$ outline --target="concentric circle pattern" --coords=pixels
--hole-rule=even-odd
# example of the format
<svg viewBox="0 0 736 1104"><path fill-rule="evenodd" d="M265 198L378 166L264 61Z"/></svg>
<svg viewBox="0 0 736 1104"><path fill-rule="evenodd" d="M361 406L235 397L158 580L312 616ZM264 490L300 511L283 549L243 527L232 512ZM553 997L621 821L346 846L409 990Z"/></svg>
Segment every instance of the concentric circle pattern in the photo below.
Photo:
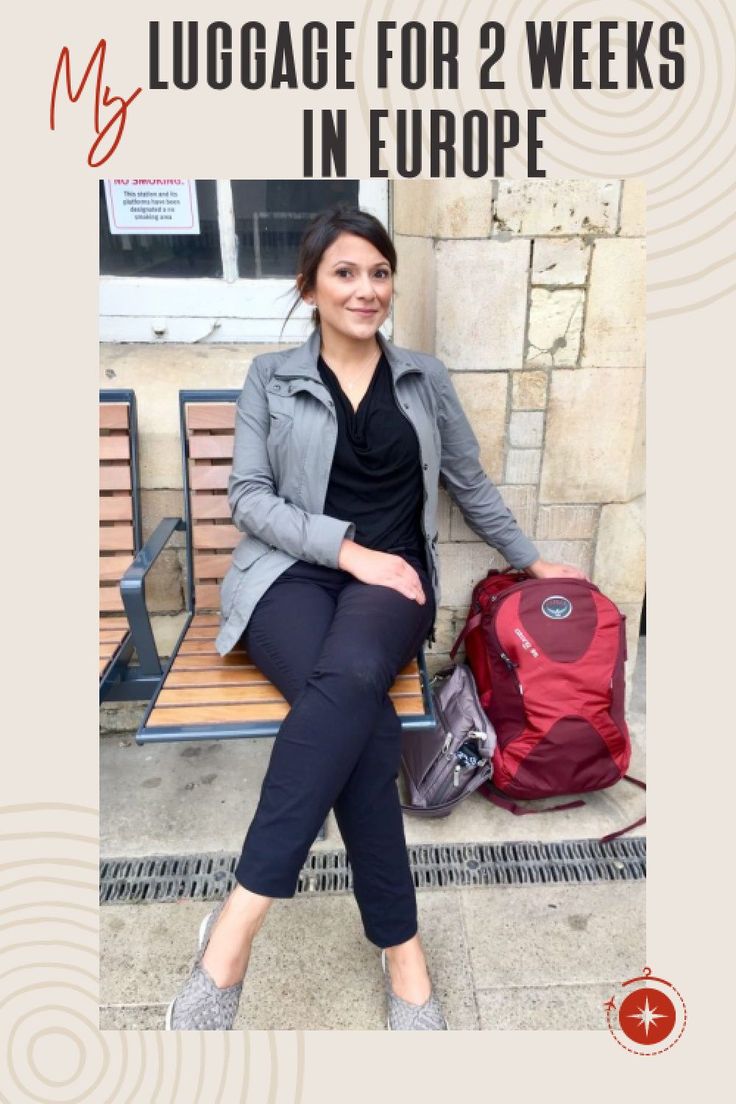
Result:
<svg viewBox="0 0 736 1104"><path fill-rule="evenodd" d="M450 108L458 114L480 108L489 112L501 108L519 112L522 133L519 146L508 155L505 176L520 178L527 175L525 118L527 110L544 109L547 117L539 125L545 148L539 158L549 177L641 178L647 189L648 312L650 321L699 309L731 293L736 285L736 256L728 238L734 222L736 75L732 60L736 52L736 18L728 0L684 0L666 4L661 0L622 0L604 13L590 0L536 0L531 5L517 0L491 0L481 8L464 0L453 0L412 6L393 0L381 6L368 5L363 9L361 33L363 64L361 106L367 130L369 108ZM374 25L376 20L448 20L460 26L460 59L473 58L473 68L462 73L459 91L434 92L429 86L413 93L401 88L396 64L391 90L375 91ZM572 89L571 62L566 61L561 89L532 90L524 28L525 21L568 21L590 21L594 25L583 41L589 57L584 67L594 86L589 89ZM658 31L668 20L682 24L686 38L681 50L686 61L683 87L672 91L659 84L659 66L666 63L659 50ZM506 27L505 51L492 74L506 84L502 90L479 91L476 74L489 51L480 51L478 27L491 19ZM653 26L645 57L654 87L626 88L627 22L641 27L648 20ZM609 38L614 56L611 73L619 88L600 89L600 18L619 21Z"/></svg>
<svg viewBox="0 0 736 1104"><path fill-rule="evenodd" d="M28 804L0 807L0 1036L0 1104L136 1104L144 1100L164 1104L192 1104L206 1100L212 1104L248 1099L296 1104L302 1097L304 1033L218 1033L100 1032L98 1025L98 826L96 810L72 805Z"/></svg>

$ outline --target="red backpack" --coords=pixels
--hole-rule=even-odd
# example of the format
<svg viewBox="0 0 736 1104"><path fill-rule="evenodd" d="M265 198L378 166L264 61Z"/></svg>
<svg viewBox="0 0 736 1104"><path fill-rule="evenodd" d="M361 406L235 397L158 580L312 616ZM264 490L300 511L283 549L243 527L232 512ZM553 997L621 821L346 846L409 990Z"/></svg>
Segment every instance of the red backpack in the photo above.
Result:
<svg viewBox="0 0 736 1104"><path fill-rule="evenodd" d="M569 578L534 580L521 573L491 571L474 589L469 616L451 654L464 642L468 661L476 681L481 704L495 728L498 740L493 762L493 785L484 786L485 797L517 814L542 810L518 807L514 799L539 799L604 789L625 777L643 786L626 774L632 750L624 714L626 641L624 615L592 582ZM579 799L553 808L570 808L584 804Z"/></svg>

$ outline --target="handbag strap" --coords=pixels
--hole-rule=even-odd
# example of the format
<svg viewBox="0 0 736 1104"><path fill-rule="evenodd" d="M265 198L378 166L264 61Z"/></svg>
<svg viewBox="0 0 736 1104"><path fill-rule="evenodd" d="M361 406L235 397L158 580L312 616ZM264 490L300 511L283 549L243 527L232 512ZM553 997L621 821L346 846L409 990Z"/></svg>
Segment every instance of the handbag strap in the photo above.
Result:
<svg viewBox="0 0 736 1104"><path fill-rule="evenodd" d="M581 807L585 805L584 801L580 799L551 806L542 809L538 808L525 808L519 805L511 799L502 794L492 783L486 783L482 790L483 795L489 802L518 816L536 813L545 813Z"/></svg>
<svg viewBox="0 0 736 1104"><path fill-rule="evenodd" d="M450 658L454 659L456 653L462 643L470 632L474 631L481 623L483 615L479 612L469 617L459 635L453 645L450 651Z"/></svg>

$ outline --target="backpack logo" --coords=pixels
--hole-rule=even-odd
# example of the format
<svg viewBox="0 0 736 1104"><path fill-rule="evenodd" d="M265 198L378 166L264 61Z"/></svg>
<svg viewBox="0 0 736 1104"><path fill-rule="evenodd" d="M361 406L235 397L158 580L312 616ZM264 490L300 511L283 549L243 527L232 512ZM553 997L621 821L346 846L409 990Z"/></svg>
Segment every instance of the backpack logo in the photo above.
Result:
<svg viewBox="0 0 736 1104"><path fill-rule="evenodd" d="M561 620L567 618L571 614L573 607L571 601L563 596L557 595L553 595L546 598L541 605L541 611L547 617L554 620Z"/></svg>

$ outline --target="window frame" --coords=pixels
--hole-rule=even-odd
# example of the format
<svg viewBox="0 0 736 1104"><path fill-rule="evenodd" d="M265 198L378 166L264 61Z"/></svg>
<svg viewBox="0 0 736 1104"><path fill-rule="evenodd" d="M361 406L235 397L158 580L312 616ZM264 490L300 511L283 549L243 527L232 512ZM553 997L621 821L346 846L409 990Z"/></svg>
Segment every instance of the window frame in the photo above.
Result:
<svg viewBox="0 0 736 1104"><path fill-rule="evenodd" d="M238 278L237 273L237 244L231 183L229 179L216 181L220 242L223 270L223 277L134 277L101 275L99 282L99 334L101 342L172 343L227 343L234 342L265 343L301 341L311 329L310 309L301 304L284 327L284 319L289 309L293 278ZM377 216L390 231L390 217L388 180L359 180L359 207ZM391 319L381 329L391 331Z"/></svg>

